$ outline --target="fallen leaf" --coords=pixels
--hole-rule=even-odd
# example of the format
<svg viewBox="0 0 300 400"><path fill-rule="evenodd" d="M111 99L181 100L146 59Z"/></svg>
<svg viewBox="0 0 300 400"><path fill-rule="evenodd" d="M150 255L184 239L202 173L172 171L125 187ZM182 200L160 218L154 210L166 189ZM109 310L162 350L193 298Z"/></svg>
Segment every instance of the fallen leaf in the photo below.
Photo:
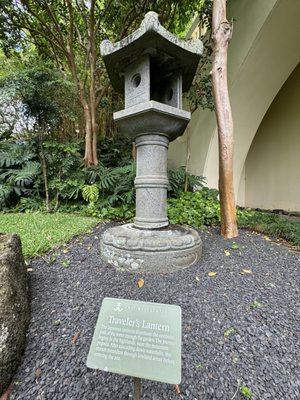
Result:
<svg viewBox="0 0 300 400"><path fill-rule="evenodd" d="M42 372L41 368L37 368L35 372L35 375L37 379L41 376Z"/></svg>
<svg viewBox="0 0 300 400"><path fill-rule="evenodd" d="M228 250L224 250L225 257L226 256L230 256L230 252Z"/></svg>
<svg viewBox="0 0 300 400"><path fill-rule="evenodd" d="M271 241L271 240L268 236L264 236L264 239L267 241Z"/></svg>
<svg viewBox="0 0 300 400"><path fill-rule="evenodd" d="M241 272L242 276L244 274L252 274L252 270L250 269L243 269Z"/></svg>
<svg viewBox="0 0 300 400"><path fill-rule="evenodd" d="M0 400L8 400L13 388L13 384L11 384L3 394L0 398Z"/></svg>
<svg viewBox="0 0 300 400"><path fill-rule="evenodd" d="M62 252L66 254L67 253L70 251L67 249L63 249Z"/></svg>
<svg viewBox="0 0 300 400"><path fill-rule="evenodd" d="M209 272L208 275L209 277L213 277L217 275L217 272Z"/></svg>
<svg viewBox="0 0 300 400"><path fill-rule="evenodd" d="M180 388L178 384L176 384L174 385L176 394L182 398L182 396Z"/></svg>
<svg viewBox="0 0 300 400"><path fill-rule="evenodd" d="M239 247L237 243L235 242L234 241L231 245L231 249L238 249Z"/></svg>
<svg viewBox="0 0 300 400"><path fill-rule="evenodd" d="M139 278L137 282L137 285L140 289L144 284L144 280L141 278Z"/></svg>
<svg viewBox="0 0 300 400"><path fill-rule="evenodd" d="M73 336L72 341L72 343L75 345L80 335L81 331L79 331Z"/></svg>
<svg viewBox="0 0 300 400"><path fill-rule="evenodd" d="M195 280L199 282L200 280L201 279L197 276L196 275Z"/></svg>
<svg viewBox="0 0 300 400"><path fill-rule="evenodd" d="M236 332L235 328L232 327L228 329L224 332L224 337L226 338L235 333Z"/></svg>

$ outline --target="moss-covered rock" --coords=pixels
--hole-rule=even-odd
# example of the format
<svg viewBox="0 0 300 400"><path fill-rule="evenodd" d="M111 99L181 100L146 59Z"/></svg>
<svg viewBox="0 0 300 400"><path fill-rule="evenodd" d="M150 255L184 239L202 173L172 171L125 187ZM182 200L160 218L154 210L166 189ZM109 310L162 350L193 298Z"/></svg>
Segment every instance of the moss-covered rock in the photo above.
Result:
<svg viewBox="0 0 300 400"><path fill-rule="evenodd" d="M0 396L9 384L19 364L25 345L27 325L29 321L29 305L26 269L22 252L21 242L18 235L8 235L0 234Z"/></svg>

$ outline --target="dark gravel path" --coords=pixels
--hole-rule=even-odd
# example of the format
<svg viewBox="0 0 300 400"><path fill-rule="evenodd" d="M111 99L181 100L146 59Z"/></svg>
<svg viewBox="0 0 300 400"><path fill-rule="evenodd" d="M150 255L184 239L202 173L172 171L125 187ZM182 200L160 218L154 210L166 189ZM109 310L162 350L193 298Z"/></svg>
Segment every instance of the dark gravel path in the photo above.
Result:
<svg viewBox="0 0 300 400"><path fill-rule="evenodd" d="M238 249L231 249L232 241L224 241L214 229L202 234L204 247L202 259L198 266L167 276L142 276L146 282L140 290L135 283L140 276L128 273L116 273L114 269L102 264L99 255L99 236L102 228L96 228L92 234L74 239L70 244L31 262L32 319L28 335L28 345L23 361L16 376L11 399L28 400L38 399L57 400L93 399L106 400L132 399L132 388L130 378L87 369L85 362L98 312L103 297L108 296L178 304L183 308L183 377L181 387L183 399L194 400L222 399L227 400L244 398L236 392L238 380L253 391L253 399L300 400L300 347L299 343L300 255L279 244L266 240L263 236L243 230L235 241L238 245ZM168 399L180 399L171 385L145 381L143 385L143 399L155 400ZM55 253L59 253L55 262L49 263L50 255ZM79 330L80 334L74 345L72 338ZM242 269L252 269L252 273L241 274ZM210 271L217 272L216 277L207 276ZM231 254L225 255L226 248Z"/></svg>

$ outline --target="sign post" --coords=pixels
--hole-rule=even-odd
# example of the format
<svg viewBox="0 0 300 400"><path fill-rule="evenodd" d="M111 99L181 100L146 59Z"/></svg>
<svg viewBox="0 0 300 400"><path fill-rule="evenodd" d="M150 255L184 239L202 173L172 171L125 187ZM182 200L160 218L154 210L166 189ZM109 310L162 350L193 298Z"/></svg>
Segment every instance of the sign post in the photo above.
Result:
<svg viewBox="0 0 300 400"><path fill-rule="evenodd" d="M134 379L134 400L140 400L141 398L141 380L142 379L134 377L136 378L132 378Z"/></svg>
<svg viewBox="0 0 300 400"><path fill-rule="evenodd" d="M95 329L87 360L88 367L134 377L134 400L141 399L141 378L173 384L179 384L181 380L181 307L174 305L137 301L113 298L104 298L102 304Z"/></svg>

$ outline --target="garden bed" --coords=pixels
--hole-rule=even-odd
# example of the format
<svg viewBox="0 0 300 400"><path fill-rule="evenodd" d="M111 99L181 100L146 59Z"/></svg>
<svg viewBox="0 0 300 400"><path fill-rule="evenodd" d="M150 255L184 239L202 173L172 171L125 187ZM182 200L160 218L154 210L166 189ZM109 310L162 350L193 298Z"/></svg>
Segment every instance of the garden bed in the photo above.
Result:
<svg viewBox="0 0 300 400"><path fill-rule="evenodd" d="M300 254L262 235L241 230L239 238L234 241L224 240L216 229L209 229L201 234L203 241L203 257L198 264L188 269L169 275L143 275L117 272L100 260L99 242L102 226L94 229L92 233L74 239L68 244L30 262L30 283L32 299L32 318L27 337L28 342L23 361L15 378L11 399L19 400L46 399L52 400L67 399L88 399L115 400L132 398L132 382L130 378L88 369L85 364L88 351L97 317L103 298L108 296L176 304L182 306L183 318L182 380L180 387L182 398L190 400L241 399L252 393L252 399L282 399L297 400L300 395L299 378L300 352L297 336L299 316L297 306L300 294L299 276ZM157 382L143 381L143 399L180 399L173 386ZM137 285L138 278L143 278L145 282L141 289Z"/></svg>

